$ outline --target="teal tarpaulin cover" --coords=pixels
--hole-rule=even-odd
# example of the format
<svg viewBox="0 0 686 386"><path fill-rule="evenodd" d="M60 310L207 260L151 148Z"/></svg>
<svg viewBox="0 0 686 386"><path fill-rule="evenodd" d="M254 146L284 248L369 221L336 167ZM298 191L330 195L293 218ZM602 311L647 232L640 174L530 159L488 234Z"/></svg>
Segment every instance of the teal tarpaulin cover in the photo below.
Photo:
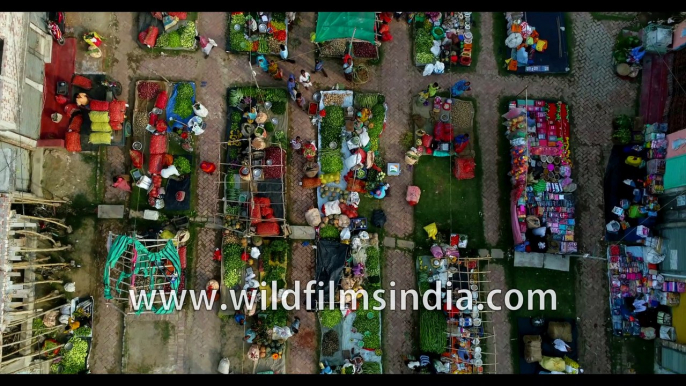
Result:
<svg viewBox="0 0 686 386"><path fill-rule="evenodd" d="M348 39L353 38L373 43L375 42L375 29L376 14L373 12L318 12L315 42L323 42L338 39Z"/></svg>

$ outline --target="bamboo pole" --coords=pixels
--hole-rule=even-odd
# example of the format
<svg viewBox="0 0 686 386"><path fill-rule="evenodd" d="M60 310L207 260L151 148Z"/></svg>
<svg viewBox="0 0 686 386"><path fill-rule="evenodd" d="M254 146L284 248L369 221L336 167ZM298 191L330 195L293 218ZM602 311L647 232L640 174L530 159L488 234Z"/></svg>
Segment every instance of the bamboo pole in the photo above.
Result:
<svg viewBox="0 0 686 386"><path fill-rule="evenodd" d="M72 248L71 244L66 246L53 248L45 248L25 249L21 249L17 252L29 252L33 253L38 252L55 252L59 251L68 250Z"/></svg>
<svg viewBox="0 0 686 386"><path fill-rule="evenodd" d="M40 238L49 240L54 246L58 243L55 241L50 237L36 232L23 230L17 230L19 231L14 231L18 234L28 235L32 235Z"/></svg>
<svg viewBox="0 0 686 386"><path fill-rule="evenodd" d="M57 225L66 229L69 231L71 230L71 227L64 224L63 221L65 220L59 220L52 218L43 218L26 215L21 215L17 216L19 217L36 220L39 221L43 221L51 223Z"/></svg>
<svg viewBox="0 0 686 386"><path fill-rule="evenodd" d="M66 345L64 344L63 344L47 350L44 350L37 353L32 354L20 357L14 358L12 359L15 360L24 359L42 355L43 353L55 351L55 350L60 349ZM3 355L3 357L7 357L8 356L16 353L23 350L24 349L20 349L6 355Z"/></svg>
<svg viewBox="0 0 686 386"><path fill-rule="evenodd" d="M63 280L45 280L43 281L29 282L19 283L22 284L34 284L32 285L51 283L63 283Z"/></svg>
<svg viewBox="0 0 686 386"><path fill-rule="evenodd" d="M3 338L7 338L6 337L28 332L28 331L23 330L19 330L19 331L14 332L7 334L8 333L3 334ZM45 330L47 333L51 333L51 332L60 328L60 327L64 328L64 326L60 325L56 325L58 326L51 327ZM21 340L22 341L17 341L0 346L0 348L9 346L31 339L30 337L29 339ZM34 336L31 338L37 338L46 334L42 334L40 335Z"/></svg>
<svg viewBox="0 0 686 386"><path fill-rule="evenodd" d="M36 265L34 264L30 264L12 265L12 269L22 270L27 269L32 269L51 266L68 266L71 264L65 263L54 263L50 264L40 264Z"/></svg>
<svg viewBox="0 0 686 386"><path fill-rule="evenodd" d="M52 311L58 310L65 306L69 304L67 303L66 303L59 306L49 310L31 316L20 320L10 322L7 326L8 327L12 327L21 324L25 322L29 319L38 317L46 314Z"/></svg>
<svg viewBox="0 0 686 386"><path fill-rule="evenodd" d="M60 295L50 296L49 296L35 300L34 299L34 304L43 302L51 300L65 297L65 294L58 294Z"/></svg>
<svg viewBox="0 0 686 386"><path fill-rule="evenodd" d="M40 202L53 203L67 203L70 201L62 200L57 200L53 199L51 200L34 196L30 196L24 197L24 193L22 192L15 192L11 194L11 198L13 199L28 200Z"/></svg>

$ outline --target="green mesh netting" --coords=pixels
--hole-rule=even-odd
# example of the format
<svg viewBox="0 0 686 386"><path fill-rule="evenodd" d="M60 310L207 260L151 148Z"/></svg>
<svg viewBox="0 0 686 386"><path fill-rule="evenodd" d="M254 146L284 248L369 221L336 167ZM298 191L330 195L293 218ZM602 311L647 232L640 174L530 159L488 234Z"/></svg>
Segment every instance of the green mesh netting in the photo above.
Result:
<svg viewBox="0 0 686 386"><path fill-rule="evenodd" d="M177 249L170 239L163 248L156 252L150 252L142 243L128 236L120 235L113 242L108 254L103 276L104 284L104 297L107 299L113 299L113 291L120 295L125 293L124 297L128 297L128 288L122 288L121 283L134 275L150 278L150 285L146 295L149 300L152 295L152 291L156 284L154 275L159 272L158 266L163 265L163 260L169 260L175 268L175 272L180 273L181 269L180 257ZM132 243L135 249L136 255L131 274L122 272L119 276L113 289L110 280L110 269L114 268L117 262ZM168 307L153 307L151 311L157 314L168 314L174 312L174 305L171 301ZM171 282L171 288L173 292L178 290L180 278ZM136 313L139 314L144 311L144 307L139 307Z"/></svg>

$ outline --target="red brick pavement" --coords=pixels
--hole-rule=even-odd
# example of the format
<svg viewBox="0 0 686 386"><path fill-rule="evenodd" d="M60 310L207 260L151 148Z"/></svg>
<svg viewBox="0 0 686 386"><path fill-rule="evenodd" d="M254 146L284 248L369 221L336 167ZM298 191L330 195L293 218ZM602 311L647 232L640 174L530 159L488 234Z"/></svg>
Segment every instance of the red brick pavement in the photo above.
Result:
<svg viewBox="0 0 686 386"><path fill-rule="evenodd" d="M316 315L314 312L306 312L302 304L299 310L292 312L292 317L299 317L301 321L299 333L290 338L288 348L286 363L286 374L311 374L318 373L319 345L318 331ZM301 291L300 298L305 302L305 294L302 292L304 284L315 278L315 250L310 246L305 247L295 241L292 246L292 258L289 286L296 282L300 282L301 286Z"/></svg>
<svg viewBox="0 0 686 386"><path fill-rule="evenodd" d="M203 307L199 310L189 310L187 317L187 322L190 327L187 332L188 336L185 349L185 366L181 373L202 374L209 374L214 373L221 357L221 322L217 315L219 304L215 304L214 310L207 310ZM197 253L193 261L194 283L194 288L196 292L204 290L208 281L213 279L220 281L220 263L213 261L212 258L215 248L220 246L220 232L209 229L201 229L198 236Z"/></svg>
<svg viewBox="0 0 686 386"><path fill-rule="evenodd" d="M485 371L489 373L506 374L513 374L510 340L510 326L508 318L509 311L503 307L501 310L488 313L488 322L485 324L486 328L493 328L492 332L495 336L495 342L490 338L486 343L486 348L484 351L489 354L484 355L483 360L485 364L495 364L495 368L490 365L485 367ZM508 290L505 280L505 272L503 266L491 263L489 266L490 273L488 274L489 286L489 290L501 290L504 295ZM491 334L491 331L486 332Z"/></svg>
<svg viewBox="0 0 686 386"><path fill-rule="evenodd" d="M418 331L417 312L412 310L412 305L408 304L408 310L400 310L401 300L401 290L416 290L417 286L415 277L414 258L411 253L395 249L385 249L384 253L382 277L383 287L386 291L385 297L387 306L391 303L389 290L395 289L395 310L386 309L382 314L383 324L382 334L383 338L382 346L384 350L383 360L384 365L383 370L385 374L408 374L413 372L404 364L403 355L411 355L415 353ZM395 282L394 286L389 285L391 281ZM411 302L411 297L407 297L407 301Z"/></svg>

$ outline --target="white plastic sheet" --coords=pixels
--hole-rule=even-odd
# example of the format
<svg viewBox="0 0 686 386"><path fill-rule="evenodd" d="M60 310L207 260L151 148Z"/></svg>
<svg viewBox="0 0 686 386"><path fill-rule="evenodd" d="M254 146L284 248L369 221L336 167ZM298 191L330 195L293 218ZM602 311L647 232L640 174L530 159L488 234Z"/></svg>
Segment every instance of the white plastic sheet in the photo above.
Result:
<svg viewBox="0 0 686 386"><path fill-rule="evenodd" d="M424 69L423 74L423 76L428 76L432 74L434 70L434 65L432 64L427 64Z"/></svg>

